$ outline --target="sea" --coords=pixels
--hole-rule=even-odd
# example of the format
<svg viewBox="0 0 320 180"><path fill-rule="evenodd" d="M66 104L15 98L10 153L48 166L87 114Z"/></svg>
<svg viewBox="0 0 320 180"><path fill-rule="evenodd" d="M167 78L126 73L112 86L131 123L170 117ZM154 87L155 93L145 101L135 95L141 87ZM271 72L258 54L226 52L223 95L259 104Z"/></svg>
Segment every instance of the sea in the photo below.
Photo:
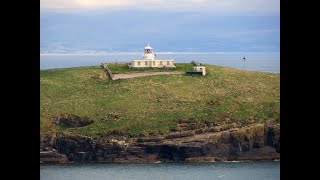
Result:
<svg viewBox="0 0 320 180"><path fill-rule="evenodd" d="M214 162L192 163L103 163L66 164L60 165L44 164L40 165L40 179L43 180L126 180L130 179L135 180L208 180L220 179L225 180L276 180L280 179L280 161L233 161L231 162Z"/></svg>
<svg viewBox="0 0 320 180"><path fill-rule="evenodd" d="M205 64L210 64L222 66L226 66L241 69L264 72L269 72L280 73L280 52L204 52L184 53L166 52L156 54L156 59L174 59L176 63L189 63L192 61L196 61ZM85 66L89 66L100 65L101 63L122 62L130 62L131 59L142 59L142 53L120 53L78 54L46 54L42 53L44 54L40 54L40 69L45 69L64 68Z"/></svg>

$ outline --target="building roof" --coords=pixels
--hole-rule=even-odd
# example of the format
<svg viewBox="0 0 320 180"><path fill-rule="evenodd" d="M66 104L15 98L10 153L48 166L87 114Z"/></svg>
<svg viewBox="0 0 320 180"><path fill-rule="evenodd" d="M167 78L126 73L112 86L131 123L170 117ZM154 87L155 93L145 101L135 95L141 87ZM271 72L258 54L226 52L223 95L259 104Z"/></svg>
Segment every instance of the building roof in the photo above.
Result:
<svg viewBox="0 0 320 180"><path fill-rule="evenodd" d="M145 49L152 49L152 48L149 44L149 42L146 47L145 45Z"/></svg>

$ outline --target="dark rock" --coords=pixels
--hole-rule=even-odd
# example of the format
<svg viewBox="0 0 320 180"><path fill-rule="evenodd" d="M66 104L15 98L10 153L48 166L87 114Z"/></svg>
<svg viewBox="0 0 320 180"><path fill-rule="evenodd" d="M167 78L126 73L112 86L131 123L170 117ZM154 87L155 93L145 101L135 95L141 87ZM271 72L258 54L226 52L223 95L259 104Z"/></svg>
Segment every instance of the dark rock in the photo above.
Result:
<svg viewBox="0 0 320 180"><path fill-rule="evenodd" d="M268 127L266 128L265 137L265 144L266 146L270 146L279 150L277 151L280 152L280 128L276 126L271 126L273 127Z"/></svg>
<svg viewBox="0 0 320 180"><path fill-rule="evenodd" d="M229 159L233 160L240 159L271 159L280 157L280 131L279 127L271 125L264 126L262 123L244 128L238 128L237 131L224 131L204 134L200 133L210 128L196 130L196 135L191 131L168 134L165 139L155 137L153 138L147 137L134 138L128 139L122 136L117 132L106 134L98 138L92 138L84 136L69 136L57 135L52 146L44 146L40 149L48 150L39 155L42 162L67 162L66 160L77 162L151 162L159 160L164 161L173 161L198 160L205 159L214 160L218 159L223 160ZM197 135L199 132L201 135Z"/></svg>
<svg viewBox="0 0 320 180"><path fill-rule="evenodd" d="M280 153L280 138L279 136L278 143L276 149L277 152Z"/></svg>
<svg viewBox="0 0 320 180"><path fill-rule="evenodd" d="M209 129L211 130L209 131L213 132L217 132L221 131L220 127L213 127Z"/></svg>
<svg viewBox="0 0 320 180"><path fill-rule="evenodd" d="M55 143L55 134L47 133L45 134L40 134L40 149L44 149L49 150L53 148Z"/></svg>
<svg viewBox="0 0 320 180"><path fill-rule="evenodd" d="M177 161L182 161L189 157L197 157L202 155L200 147L185 146L173 145L161 145L158 156L159 159L167 159Z"/></svg>
<svg viewBox="0 0 320 180"><path fill-rule="evenodd" d="M81 117L74 115L67 114L63 114L59 116L57 116L52 118L52 123L57 124L63 127L69 128L80 127L86 126L91 124L95 122L94 121L89 119L85 117Z"/></svg>
<svg viewBox="0 0 320 180"><path fill-rule="evenodd" d="M124 136L125 134L125 133L119 130L113 130L108 132L104 135L105 137L112 136L116 137L119 136Z"/></svg>
<svg viewBox="0 0 320 180"><path fill-rule="evenodd" d="M258 141L254 141L253 144L253 148L260 148L264 145L262 143Z"/></svg>
<svg viewBox="0 0 320 180"><path fill-rule="evenodd" d="M69 161L66 155L64 154L62 154L57 152L51 151L47 151L45 152L40 152L40 159L41 163L68 163Z"/></svg>
<svg viewBox="0 0 320 180"><path fill-rule="evenodd" d="M266 146L259 148L251 150L252 151L245 152L240 155L235 159L232 160L269 160L280 159L280 153L276 152L277 151L273 148L269 146Z"/></svg>
<svg viewBox="0 0 320 180"><path fill-rule="evenodd" d="M228 157L230 153L230 144L226 143L216 142L218 143L209 142L208 143L203 145L202 147L202 151L205 156L218 157Z"/></svg>
<svg viewBox="0 0 320 180"><path fill-rule="evenodd" d="M195 134L200 134L205 133L205 130L203 129L199 129L195 131Z"/></svg>
<svg viewBox="0 0 320 180"><path fill-rule="evenodd" d="M159 142L163 139L161 138L139 138L138 137L137 142Z"/></svg>
<svg viewBox="0 0 320 180"><path fill-rule="evenodd" d="M173 133L169 134L164 138L168 139L181 138L191 136L195 135L194 134L193 132L183 132L179 133Z"/></svg>
<svg viewBox="0 0 320 180"><path fill-rule="evenodd" d="M214 123L212 122L205 122L206 126L210 128L214 126Z"/></svg>
<svg viewBox="0 0 320 180"><path fill-rule="evenodd" d="M92 158L90 154L92 153L89 152L77 152L76 154L77 160L75 161L80 162L87 162L91 160Z"/></svg>
<svg viewBox="0 0 320 180"><path fill-rule="evenodd" d="M149 132L149 136L158 136L159 134L159 132Z"/></svg>

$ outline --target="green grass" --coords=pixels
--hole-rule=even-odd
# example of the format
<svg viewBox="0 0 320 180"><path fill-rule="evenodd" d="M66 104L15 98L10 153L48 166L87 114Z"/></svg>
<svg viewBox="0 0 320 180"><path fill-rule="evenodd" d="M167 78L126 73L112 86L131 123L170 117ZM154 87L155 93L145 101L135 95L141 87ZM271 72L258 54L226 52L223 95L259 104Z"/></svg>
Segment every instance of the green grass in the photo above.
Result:
<svg viewBox="0 0 320 180"><path fill-rule="evenodd" d="M155 68L129 68L127 64L108 64L108 66L112 73L116 73L131 72L142 72L140 71L149 72L158 72L167 71L174 72L181 71L185 71L193 69L193 65L191 63L185 64L187 63L175 63L176 68L164 70L165 69Z"/></svg>
<svg viewBox="0 0 320 180"><path fill-rule="evenodd" d="M103 70L97 66L62 69L40 70L40 123L41 133L58 131L68 134L77 134L94 136L103 134L112 130L117 130L132 134L156 131L165 131L176 126L176 122L180 119L187 119L191 121L224 121L228 118L230 122L240 122L244 125L254 122L262 122L268 120L272 120L279 123L280 119L280 74L260 72L246 71L226 67L207 65L207 76L170 75L152 76L114 81L107 78L91 78L97 74L104 74ZM65 113L92 118L96 122L86 127L62 129L50 123L51 117ZM180 64L181 69L190 69L193 65L185 64Z"/></svg>

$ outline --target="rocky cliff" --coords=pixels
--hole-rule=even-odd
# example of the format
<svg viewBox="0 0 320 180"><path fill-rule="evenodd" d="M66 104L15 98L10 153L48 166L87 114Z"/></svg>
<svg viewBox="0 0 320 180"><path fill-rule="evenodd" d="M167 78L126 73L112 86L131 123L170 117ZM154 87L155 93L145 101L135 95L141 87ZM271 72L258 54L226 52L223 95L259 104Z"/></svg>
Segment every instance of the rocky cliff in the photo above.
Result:
<svg viewBox="0 0 320 180"><path fill-rule="evenodd" d="M40 162L45 163L87 162L128 162L181 161L214 161L237 160L243 160L280 159L280 128L278 124L271 124L267 123L261 124L255 124L245 127L238 127L234 124L228 125L208 125L201 123L193 128L189 128L183 121L178 127L167 134L151 136L128 137L115 133L109 133L99 137L94 138L85 136L70 136L60 135L42 136L40 140Z"/></svg>

